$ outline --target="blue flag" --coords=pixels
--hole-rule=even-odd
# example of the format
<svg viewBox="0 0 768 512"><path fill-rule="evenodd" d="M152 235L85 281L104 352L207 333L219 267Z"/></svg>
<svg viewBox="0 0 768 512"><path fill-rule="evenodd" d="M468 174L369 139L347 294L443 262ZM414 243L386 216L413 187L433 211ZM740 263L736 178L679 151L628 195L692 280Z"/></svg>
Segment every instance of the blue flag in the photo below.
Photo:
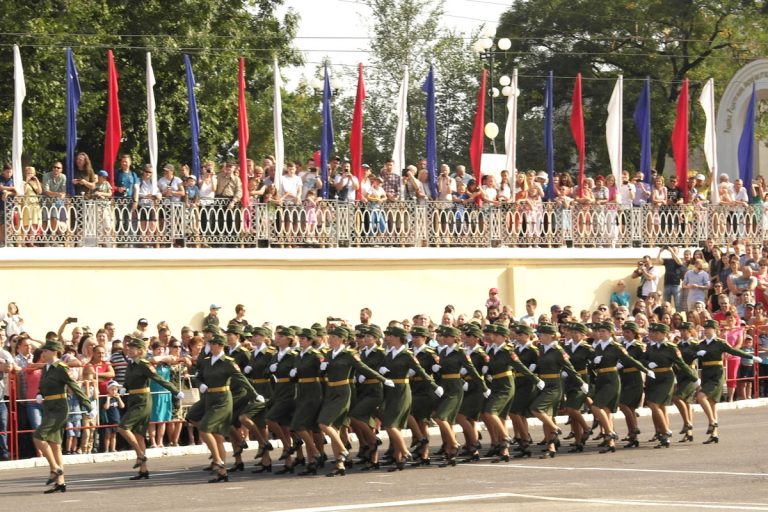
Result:
<svg viewBox="0 0 768 512"><path fill-rule="evenodd" d="M432 198L436 198L438 193L437 186L437 146L436 123L435 92L434 67L430 65L430 71L421 89L427 94L426 113L426 121L427 125L426 136L426 150L427 168L429 176L429 180L430 190ZM402 169L396 169L399 173Z"/></svg>
<svg viewBox="0 0 768 512"><path fill-rule="evenodd" d="M650 78L648 77L645 81L634 112L634 120L640 143L640 170L644 175L644 180L647 184L651 185L651 104Z"/></svg>
<svg viewBox="0 0 768 512"><path fill-rule="evenodd" d="M194 89L196 84L189 55L184 54L184 58L186 73L186 82L188 95L189 111L189 117L191 133L192 158L191 167L192 173L199 183L201 173L199 149L199 136L200 130L199 117Z"/></svg>
<svg viewBox="0 0 768 512"><path fill-rule="evenodd" d="M326 200L329 196L329 186L328 163L334 144L334 136L330 102L332 93L331 90L327 64L326 62L324 73L324 82L322 112L322 122L320 152L321 166L321 175L323 183L322 196Z"/></svg>
<svg viewBox="0 0 768 512"><path fill-rule="evenodd" d="M743 130L739 141L738 150L738 157L739 177L747 191L748 196L751 202L753 193L752 188L754 157L755 121L756 99L756 92L755 85L753 82L752 92L748 106ZM713 184L715 183L713 178Z"/></svg>
<svg viewBox="0 0 768 512"><path fill-rule="evenodd" d="M66 101L67 105L66 118L66 165L67 191L70 196L74 196L74 171L75 149L77 142L77 123L76 119L81 93L78 75L71 48L66 48Z"/></svg>
<svg viewBox="0 0 768 512"><path fill-rule="evenodd" d="M547 189L545 191L545 196L546 200L554 200L554 156L553 133L553 117L554 113L553 98L553 73L551 70L547 79L545 91L545 134L544 132L546 155L546 166L548 177Z"/></svg>

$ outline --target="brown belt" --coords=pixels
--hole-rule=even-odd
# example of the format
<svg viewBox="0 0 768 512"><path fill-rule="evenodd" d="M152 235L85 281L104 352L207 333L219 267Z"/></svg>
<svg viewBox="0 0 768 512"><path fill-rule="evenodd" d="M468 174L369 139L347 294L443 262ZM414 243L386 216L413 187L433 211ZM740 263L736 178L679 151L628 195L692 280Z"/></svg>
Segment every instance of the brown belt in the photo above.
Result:
<svg viewBox="0 0 768 512"><path fill-rule="evenodd" d="M454 373L452 374L447 374L441 375L441 378L445 380L460 379L462 378L460 374L458 373Z"/></svg>
<svg viewBox="0 0 768 512"><path fill-rule="evenodd" d="M353 381L350 379L344 379L346 380L334 381L330 381L325 384L329 387L337 387L347 385L351 383ZM377 381L373 380L375 381L373 382L379 382Z"/></svg>
<svg viewBox="0 0 768 512"><path fill-rule="evenodd" d="M212 393L221 393L226 392L230 390L230 386L219 386L221 387L209 388L208 388L207 392Z"/></svg>
<svg viewBox="0 0 768 512"><path fill-rule="evenodd" d="M403 378L405 379L392 379L392 382L395 384L407 384L409 383L409 379L407 378Z"/></svg>
<svg viewBox="0 0 768 512"><path fill-rule="evenodd" d="M322 380L318 377L312 377L308 378L300 378L298 379L298 383L302 384L309 383L314 383L319 382Z"/></svg>
<svg viewBox="0 0 768 512"><path fill-rule="evenodd" d="M705 361L701 363L703 367L704 366L723 366L723 362L721 361Z"/></svg>
<svg viewBox="0 0 768 512"><path fill-rule="evenodd" d="M67 397L66 393L62 393L60 394L44 396L43 399L46 401L53 400L64 399Z"/></svg>
<svg viewBox="0 0 768 512"><path fill-rule="evenodd" d="M584 370L579 370L577 371L578 375L586 375L588 374L588 370L586 369L582 369Z"/></svg>
<svg viewBox="0 0 768 512"><path fill-rule="evenodd" d="M425 380L424 378L416 376L411 378L411 381L416 382L420 382ZM368 381L364 382L367 383L368 383ZM379 381L375 381L373 382L377 382Z"/></svg>
<svg viewBox="0 0 768 512"><path fill-rule="evenodd" d="M277 378L276 381L276 383L288 383L292 380L289 378Z"/></svg>
<svg viewBox="0 0 768 512"><path fill-rule="evenodd" d="M508 370L507 371L498 373L492 375L492 380L496 380L504 378L513 376L514 374L512 371Z"/></svg>
<svg viewBox="0 0 768 512"><path fill-rule="evenodd" d="M559 379L561 374L555 373L551 374L540 374L539 377L541 379Z"/></svg>
<svg viewBox="0 0 768 512"><path fill-rule="evenodd" d="M605 368L600 368L596 370L598 374L599 373L604 373L617 372L617 368L615 367L607 367Z"/></svg>
<svg viewBox="0 0 768 512"><path fill-rule="evenodd" d="M370 385L377 384L381 384L378 380L372 379L368 379L363 382L363 385ZM415 380L417 379L412 379ZM419 379L422 380L424 379Z"/></svg>
<svg viewBox="0 0 768 512"><path fill-rule="evenodd" d="M150 388L148 387L144 387L146 388L142 388L132 389L128 390L128 394L131 395L145 394L150 393Z"/></svg>
<svg viewBox="0 0 768 512"><path fill-rule="evenodd" d="M670 367L658 367L652 370L655 373L663 373L672 371L672 368Z"/></svg>
<svg viewBox="0 0 768 512"><path fill-rule="evenodd" d="M628 367L630 368L623 368L623 373L631 373L639 371L637 370L639 369L632 367Z"/></svg>
<svg viewBox="0 0 768 512"><path fill-rule="evenodd" d="M260 384L269 383L270 381L270 379L264 378L258 378L256 379L251 379L251 382L254 384Z"/></svg>

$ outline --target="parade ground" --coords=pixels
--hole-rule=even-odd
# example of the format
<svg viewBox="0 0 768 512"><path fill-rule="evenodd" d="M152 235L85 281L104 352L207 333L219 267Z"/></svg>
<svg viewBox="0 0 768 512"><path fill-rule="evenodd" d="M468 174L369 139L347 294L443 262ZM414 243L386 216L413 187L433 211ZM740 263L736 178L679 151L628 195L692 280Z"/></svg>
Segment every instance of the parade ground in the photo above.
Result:
<svg viewBox="0 0 768 512"><path fill-rule="evenodd" d="M589 442L584 454L569 454L566 440L556 459L518 459L508 463L492 464L491 459L445 468L437 467L438 457L433 457L432 465L391 473L384 469L363 473L357 465L343 477L325 478L329 465L316 476L251 474L248 466L245 472L231 473L229 483L207 484L208 474L200 470L209 462L204 454L150 459L150 481L131 482L127 478L134 474L129 461L66 465L67 493L43 496L46 469L41 467L0 471L0 501L4 510L45 511L90 510L154 510L194 512L211 510L244 511L323 512L350 510L424 511L451 510L513 511L590 510L741 510L768 511L768 438L765 434L766 406L720 412L720 444L703 446L705 423L702 413L695 414L695 443L678 443L676 435L670 449L653 449L654 443L642 443L640 449L623 449L620 442L615 454L598 454L597 441ZM640 417L641 440L645 441L653 435L649 416ZM245 452L244 460L251 467L255 448ZM674 431L679 430L679 415L670 416ZM620 418L616 429L622 436L627 429ZM540 426L532 430L534 441L541 438ZM439 446L439 437L433 436L432 446Z"/></svg>

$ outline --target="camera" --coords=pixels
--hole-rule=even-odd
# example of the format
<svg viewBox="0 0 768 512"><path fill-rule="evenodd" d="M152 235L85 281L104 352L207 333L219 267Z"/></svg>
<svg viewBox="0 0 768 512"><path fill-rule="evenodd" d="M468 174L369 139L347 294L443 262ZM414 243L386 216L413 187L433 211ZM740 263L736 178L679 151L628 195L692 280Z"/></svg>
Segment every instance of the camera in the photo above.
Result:
<svg viewBox="0 0 768 512"><path fill-rule="evenodd" d="M66 319L66 323L74 323L78 322L78 318L74 317L69 317Z"/></svg>
<svg viewBox="0 0 768 512"><path fill-rule="evenodd" d="M326 318L327 322L342 322L343 320L344 319L329 316Z"/></svg>

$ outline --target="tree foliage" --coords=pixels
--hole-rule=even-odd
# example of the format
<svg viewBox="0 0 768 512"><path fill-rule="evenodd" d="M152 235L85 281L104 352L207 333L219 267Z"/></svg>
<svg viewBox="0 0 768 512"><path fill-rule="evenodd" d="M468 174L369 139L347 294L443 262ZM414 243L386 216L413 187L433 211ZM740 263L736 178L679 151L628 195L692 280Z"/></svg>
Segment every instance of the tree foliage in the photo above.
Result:
<svg viewBox="0 0 768 512"><path fill-rule="evenodd" d="M138 162L147 159L145 62L147 50L151 52L153 68L157 81L154 92L156 98L160 161L189 162L191 151L183 53L190 54L197 83L196 94L201 124L200 145L202 158L221 158L234 153L233 146L237 138L237 85L238 57L245 57L251 139L250 152L271 154L272 57L277 54L282 66L301 63L301 57L290 47L297 25L297 15L290 10L283 20L276 19L275 9L283 0L146 0L139 2L124 0L6 0L0 13L0 72L6 77L13 77L12 43L20 46L26 81L27 94L24 106L24 163L46 168L53 159L62 159L65 151L65 47L72 47L79 72L82 95L78 116L78 151L87 151L97 168L102 165L107 86L106 51L113 48L119 79L119 93L123 135L120 153L130 153ZM10 157L13 80L3 80L0 85L0 152L5 159ZM294 94L284 95L285 110L292 113L295 109ZM286 131L294 130L289 121Z"/></svg>
<svg viewBox="0 0 768 512"><path fill-rule="evenodd" d="M665 157L669 154L670 136L675 117L675 106L683 78L688 77L691 82L691 141L703 139L703 117L696 101L705 80L713 76L718 90L722 91L733 73L747 61L762 54L764 39L762 28L768 20L763 2L736 0L519 0L502 16L496 36L512 38L512 48L500 55L500 70L509 73L516 65L520 71L520 139L531 143L522 143L518 154L519 168L542 168L545 162L541 145L543 92L546 73L554 70L557 133L555 137L557 169L573 168L575 149L567 127L574 79L578 72L582 72L586 135L589 154L588 171L604 171L610 167L604 142L608 103L617 74L624 75L624 164L628 169L639 166L639 144L632 118L642 79L652 78L652 139L656 169L663 170Z"/></svg>

